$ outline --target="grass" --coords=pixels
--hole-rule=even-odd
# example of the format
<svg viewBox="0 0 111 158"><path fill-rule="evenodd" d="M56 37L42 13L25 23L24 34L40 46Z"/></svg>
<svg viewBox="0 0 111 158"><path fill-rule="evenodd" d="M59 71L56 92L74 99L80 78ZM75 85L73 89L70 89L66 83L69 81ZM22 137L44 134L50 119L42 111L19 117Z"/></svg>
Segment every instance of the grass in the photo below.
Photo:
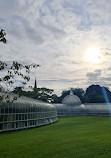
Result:
<svg viewBox="0 0 111 158"><path fill-rule="evenodd" d="M46 126L32 129L13 132L3 133L0 134L0 158L111 158L111 117L98 117L82 116L80 117L65 117L59 118L59 122Z"/></svg>

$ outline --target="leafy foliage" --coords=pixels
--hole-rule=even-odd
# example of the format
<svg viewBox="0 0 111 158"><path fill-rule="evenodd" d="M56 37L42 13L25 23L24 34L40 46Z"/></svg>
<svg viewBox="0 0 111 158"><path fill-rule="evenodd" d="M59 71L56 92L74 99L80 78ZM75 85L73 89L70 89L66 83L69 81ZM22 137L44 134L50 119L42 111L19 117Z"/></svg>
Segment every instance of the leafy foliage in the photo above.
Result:
<svg viewBox="0 0 111 158"><path fill-rule="evenodd" d="M2 28L0 31L0 42L6 43L7 42L6 37L5 39L6 34Z"/></svg>
<svg viewBox="0 0 111 158"><path fill-rule="evenodd" d="M95 103L101 103L102 101L102 103L106 102L106 100L105 96L103 92L103 88L107 96L108 100L108 102L111 102L111 93L108 88L107 88L103 86L102 87L99 85L92 85L90 86L86 89L86 94L88 98L88 102Z"/></svg>
<svg viewBox="0 0 111 158"><path fill-rule="evenodd" d="M53 89L49 89L44 87L40 88L37 88L35 91L35 89L32 91L23 91L21 87L17 87L14 89L14 93L22 95L29 97L30 97L40 100L47 102L53 102L54 101L54 97L52 93L53 93L54 90Z"/></svg>
<svg viewBox="0 0 111 158"><path fill-rule="evenodd" d="M1 72L5 71L5 75L1 76L3 77L0 76L0 92L6 91L5 92L5 94L12 88L14 89L14 85L16 78L19 78L19 81L21 85L21 89L24 88L24 87L26 84L30 79L30 78L29 74L32 68L36 68L40 66L40 65L35 64L25 65L22 64L15 61L13 61L11 65L6 63L7 62L0 61L0 72ZM10 97L7 93L7 95L3 95L0 93L0 104L1 106L4 102L4 101L10 104L12 102L17 99L17 97L13 97L13 99L10 99ZM7 41L5 37L6 37L6 34L4 30L2 28L0 31L0 42L5 43L7 43Z"/></svg>
<svg viewBox="0 0 111 158"><path fill-rule="evenodd" d="M20 86L17 87L21 87L22 90L24 87L30 79L30 75L29 74L32 68L37 68L39 65L36 64L26 65L25 66L15 61L13 61L10 67L7 63L0 61L0 71L4 72L3 71L3 70L7 71L6 75L5 75L2 77L0 77L0 86L1 84L0 91L2 91L9 92L12 87L14 90L15 86L17 88L15 84L15 80L18 78L19 78L19 82ZM0 102L3 102L4 100L6 101L7 99L7 102L10 102L10 99L7 93L7 96L1 96L0 98ZM17 98L13 98L11 101L11 102L15 100Z"/></svg>
<svg viewBox="0 0 111 158"><path fill-rule="evenodd" d="M103 87L109 100L110 103L111 101L111 93L108 88L99 86L100 85L92 85L90 86L86 89L86 93L82 88L71 88L71 89L63 91L60 97L59 97L55 94L53 94L54 90L53 89L49 89L44 87L40 88L35 89L37 90L29 91L27 92L22 90L22 87L17 87L14 89L14 93L16 93L20 95L24 95L30 97L40 100L47 102L57 103L61 103L64 97L65 97L70 94L70 90L74 93L73 94L78 96L82 102L83 103L105 103L106 101L103 91Z"/></svg>

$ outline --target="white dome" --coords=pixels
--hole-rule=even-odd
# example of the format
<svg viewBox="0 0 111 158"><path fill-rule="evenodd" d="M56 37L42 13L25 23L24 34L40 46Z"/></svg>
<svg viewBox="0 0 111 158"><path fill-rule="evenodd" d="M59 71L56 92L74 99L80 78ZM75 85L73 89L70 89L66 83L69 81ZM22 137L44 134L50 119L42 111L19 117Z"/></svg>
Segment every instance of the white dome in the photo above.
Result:
<svg viewBox="0 0 111 158"><path fill-rule="evenodd" d="M73 94L71 91L70 95L68 95L65 97L64 98L62 101L62 104L75 105L80 105L81 103L81 101L78 96L74 95Z"/></svg>

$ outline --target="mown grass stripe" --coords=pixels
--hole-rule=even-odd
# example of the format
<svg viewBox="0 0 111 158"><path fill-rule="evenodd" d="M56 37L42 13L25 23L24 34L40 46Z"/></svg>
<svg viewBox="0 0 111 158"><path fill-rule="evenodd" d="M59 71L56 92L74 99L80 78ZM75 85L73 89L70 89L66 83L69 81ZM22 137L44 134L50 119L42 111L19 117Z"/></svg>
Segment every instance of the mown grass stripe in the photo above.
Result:
<svg viewBox="0 0 111 158"><path fill-rule="evenodd" d="M109 117L104 117L82 116L80 117L65 117L59 118L59 122L46 126L32 129L13 132L3 133L0 134L0 158L51 158L104 158L111 158L111 136L110 138L111 132L111 118Z"/></svg>

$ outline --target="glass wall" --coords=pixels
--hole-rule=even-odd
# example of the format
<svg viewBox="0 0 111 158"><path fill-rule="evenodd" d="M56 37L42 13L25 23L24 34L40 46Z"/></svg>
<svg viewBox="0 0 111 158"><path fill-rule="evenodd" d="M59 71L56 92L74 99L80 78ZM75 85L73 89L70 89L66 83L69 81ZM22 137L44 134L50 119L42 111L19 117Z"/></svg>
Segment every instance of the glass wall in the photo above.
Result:
<svg viewBox="0 0 111 158"><path fill-rule="evenodd" d="M75 106L74 104L74 106L72 105L73 106L62 104L55 104L57 109L58 116L111 116L111 102L110 104L102 103L96 104L97 103L93 104L84 104L83 106L83 104Z"/></svg>
<svg viewBox="0 0 111 158"><path fill-rule="evenodd" d="M32 127L36 127L49 124L54 122L58 121L57 113L56 108L53 104L50 104L43 102L38 101L34 99L32 99L25 97L21 97L21 98L17 100L17 101L10 105L4 104L4 106L1 106L0 109L0 132L5 131L15 130L22 129L27 129Z"/></svg>

